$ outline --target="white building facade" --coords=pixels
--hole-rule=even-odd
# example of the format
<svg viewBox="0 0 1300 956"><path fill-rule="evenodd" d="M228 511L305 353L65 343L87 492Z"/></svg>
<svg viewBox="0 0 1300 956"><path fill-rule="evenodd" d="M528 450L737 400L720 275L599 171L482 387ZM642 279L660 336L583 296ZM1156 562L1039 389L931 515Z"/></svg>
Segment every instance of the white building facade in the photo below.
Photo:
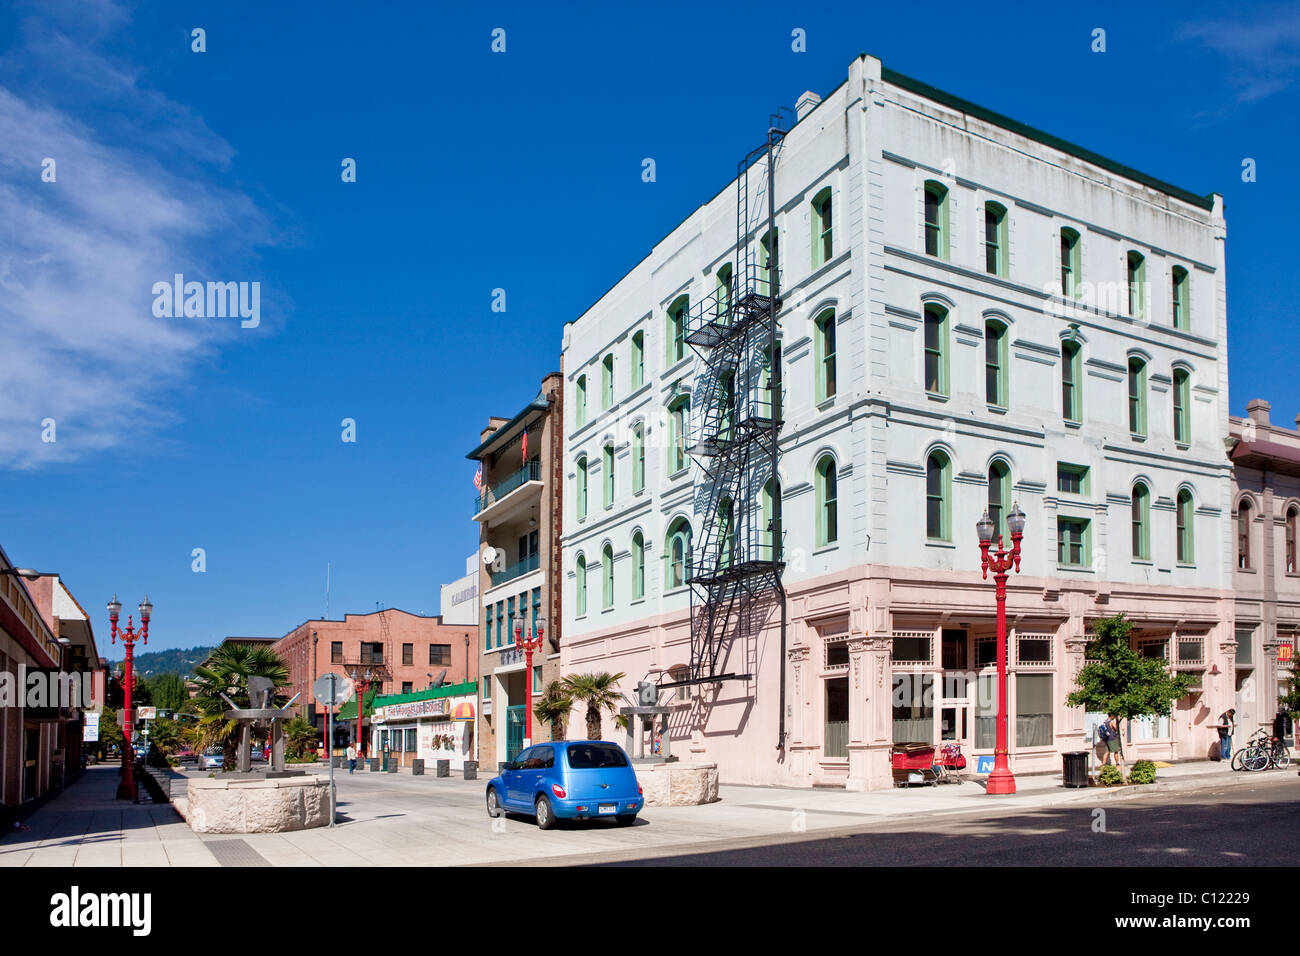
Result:
<svg viewBox="0 0 1300 956"><path fill-rule="evenodd" d="M1229 506L1224 222L1220 197L1198 197L897 74L865 55L823 102L808 94L776 154L774 198L780 280L779 508L764 495L736 506L756 510L784 565L785 634L778 596L719 647L718 669L744 678L675 689L672 752L717 762L723 781L874 788L890 785L889 749L896 740L958 741L970 757L993 753L995 632L992 581L982 580L975 522L987 508L1000 523L1014 501L1028 517L1020 573L1012 576L1008 601L1012 766L1020 772L1060 768L1060 753L1084 747L1096 718L1063 703L1084 658L1090 621L1123 611L1136 623L1135 646L1201 678L1169 717L1133 722L1129 754L1168 759L1205 757L1214 741L1214 716L1231 704L1234 645ZM564 672L623 671L627 691L639 679L673 681L691 673L691 544L717 516L698 513L709 473L686 453L715 389L677 325L679 312L724 293L737 260L735 183L690 215L564 333L565 422ZM766 179L751 172L746 247L768 248Z"/></svg>

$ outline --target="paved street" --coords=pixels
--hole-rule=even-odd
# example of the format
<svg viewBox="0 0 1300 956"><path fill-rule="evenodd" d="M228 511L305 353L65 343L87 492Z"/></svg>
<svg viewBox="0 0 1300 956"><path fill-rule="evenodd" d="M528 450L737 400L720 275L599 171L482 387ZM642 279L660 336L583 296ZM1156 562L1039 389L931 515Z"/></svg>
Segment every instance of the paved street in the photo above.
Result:
<svg viewBox="0 0 1300 956"><path fill-rule="evenodd" d="M197 835L169 805L125 805L112 799L118 775L114 766L97 767L28 820L29 829L0 840L0 866L182 866L575 864L667 858L679 863L726 862L742 865L814 863L1058 863L1067 858L1099 863L1112 846L1139 844L1143 862L1261 863L1296 854L1295 828L1280 821L1294 819L1300 784L1294 773L1234 774L1219 764L1200 763L1167 768L1154 788L1065 790L1056 776L1021 777L1015 797L988 797L979 784L864 793L723 785L720 802L705 807L649 808L632 828L617 828L612 822L570 823L543 833L529 819L512 817L493 824L482 807L485 782L379 773L338 774L339 826L284 834ZM1107 834L1092 833L1092 809L1107 808ZM1233 804L1229 811L1214 810L1223 801Z"/></svg>

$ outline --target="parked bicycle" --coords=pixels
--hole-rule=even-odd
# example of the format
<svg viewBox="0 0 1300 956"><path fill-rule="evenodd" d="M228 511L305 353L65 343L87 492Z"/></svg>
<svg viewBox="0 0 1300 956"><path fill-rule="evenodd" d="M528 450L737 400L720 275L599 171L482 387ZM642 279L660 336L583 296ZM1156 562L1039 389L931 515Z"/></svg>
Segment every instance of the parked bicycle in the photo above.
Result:
<svg viewBox="0 0 1300 956"><path fill-rule="evenodd" d="M1251 735L1246 744L1233 755L1231 765L1234 770L1260 771L1272 768L1285 769L1290 765L1290 753L1281 738L1272 737L1267 727L1262 727Z"/></svg>

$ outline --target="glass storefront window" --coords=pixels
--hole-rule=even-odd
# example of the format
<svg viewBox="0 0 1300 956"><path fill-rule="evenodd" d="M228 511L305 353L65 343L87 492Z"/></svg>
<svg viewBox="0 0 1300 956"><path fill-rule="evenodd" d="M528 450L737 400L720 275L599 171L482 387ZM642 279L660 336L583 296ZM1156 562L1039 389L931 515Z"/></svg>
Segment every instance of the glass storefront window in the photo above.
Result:
<svg viewBox="0 0 1300 956"><path fill-rule="evenodd" d="M1235 661L1238 666L1253 666L1253 644L1254 628L1238 628L1235 633L1237 642L1236 657Z"/></svg>
<svg viewBox="0 0 1300 956"><path fill-rule="evenodd" d="M995 674L978 675L976 686L975 715L975 750L991 750L995 747L998 706L997 687L997 678ZM997 645L995 640L988 643L993 646Z"/></svg>
<svg viewBox="0 0 1300 956"><path fill-rule="evenodd" d="M893 739L895 743L914 742L932 742L934 738L934 710L935 674L899 674L893 678Z"/></svg>
<svg viewBox="0 0 1300 956"><path fill-rule="evenodd" d="M1017 748L1050 746L1052 742L1052 723L1053 717L1052 694L1052 674L1016 674L1016 725L1015 744Z"/></svg>
<svg viewBox="0 0 1300 956"><path fill-rule="evenodd" d="M847 758L849 706L848 678L832 678L825 682L826 701L825 706L824 758Z"/></svg>

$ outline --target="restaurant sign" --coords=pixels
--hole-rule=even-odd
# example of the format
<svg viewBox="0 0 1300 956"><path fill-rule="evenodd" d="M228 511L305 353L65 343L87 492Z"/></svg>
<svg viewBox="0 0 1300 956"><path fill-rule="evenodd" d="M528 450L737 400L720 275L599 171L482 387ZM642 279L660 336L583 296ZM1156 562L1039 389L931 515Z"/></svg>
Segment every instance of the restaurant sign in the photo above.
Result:
<svg viewBox="0 0 1300 956"><path fill-rule="evenodd" d="M433 699L405 702L388 705L377 709L376 717L386 720L430 716L438 716L448 714L448 698Z"/></svg>

